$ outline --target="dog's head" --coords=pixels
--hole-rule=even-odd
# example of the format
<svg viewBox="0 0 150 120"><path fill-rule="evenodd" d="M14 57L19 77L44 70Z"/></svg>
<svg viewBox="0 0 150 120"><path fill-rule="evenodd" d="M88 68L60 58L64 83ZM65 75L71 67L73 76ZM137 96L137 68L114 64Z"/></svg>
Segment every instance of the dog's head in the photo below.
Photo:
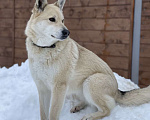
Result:
<svg viewBox="0 0 150 120"><path fill-rule="evenodd" d="M40 46L50 46L58 41L62 41L66 39L69 35L70 33L64 24L64 19L63 12L62 12L65 2L65 0L59 0L55 3L53 4L49 4L48 5L47 0L36 0L35 6L34 7L32 11L32 14L30 20L29 20L25 31L26 35L32 39L34 43Z"/></svg>

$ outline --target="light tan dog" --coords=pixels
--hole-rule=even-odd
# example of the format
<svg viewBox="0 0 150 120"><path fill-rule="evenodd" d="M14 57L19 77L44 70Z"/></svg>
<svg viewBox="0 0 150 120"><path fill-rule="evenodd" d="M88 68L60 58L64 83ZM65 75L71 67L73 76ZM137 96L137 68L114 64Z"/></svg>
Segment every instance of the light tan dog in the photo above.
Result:
<svg viewBox="0 0 150 120"><path fill-rule="evenodd" d="M64 23L64 17L62 11L65 1L66 0L59 0L53 4L48 4L46 0L37 0L34 8L33 8L31 17L27 25L25 32L27 36L26 43L28 53L29 63L30 68L32 75L37 87L39 95L40 107L41 120L59 120L59 116L65 100L66 95L75 94L80 97L81 103L71 109L71 112L76 112L84 108L88 104L95 106L97 108L97 112L89 114L82 118L82 120L93 120L100 119L104 117L109 115L111 110L115 107L116 102L126 105L139 105L150 101L150 87L142 89L134 90L130 92L122 92L118 90L118 86L114 75L112 71L106 63L93 53L85 48L81 46L74 41L69 37L69 32ZM49 106L50 108L50 115L49 112Z"/></svg>

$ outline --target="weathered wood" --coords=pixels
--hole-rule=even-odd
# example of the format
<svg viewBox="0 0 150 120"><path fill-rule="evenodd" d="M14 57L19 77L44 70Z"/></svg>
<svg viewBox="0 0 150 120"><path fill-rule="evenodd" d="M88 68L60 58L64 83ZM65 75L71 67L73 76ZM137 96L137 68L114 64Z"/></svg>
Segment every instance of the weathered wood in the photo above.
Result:
<svg viewBox="0 0 150 120"><path fill-rule="evenodd" d="M129 36L130 38L129 32L124 32L119 31L115 32L105 32L105 42L108 43L122 44L129 44L130 40L129 42Z"/></svg>
<svg viewBox="0 0 150 120"><path fill-rule="evenodd" d="M128 57L129 55L129 45L121 44L105 44L105 49L103 51L103 55L110 56L124 56Z"/></svg>
<svg viewBox="0 0 150 120"><path fill-rule="evenodd" d="M10 57L0 57L0 67L5 67L3 66L8 67L9 67L13 65L12 60L12 58Z"/></svg>
<svg viewBox="0 0 150 120"><path fill-rule="evenodd" d="M140 50L140 65L139 80L139 84L141 87L145 87L149 85L150 85L150 73L149 75L150 69L150 21L149 23L150 19L150 1L148 0L143 0L142 3L143 1L142 10L142 15L141 30L141 39L140 43L141 41Z"/></svg>
<svg viewBox="0 0 150 120"><path fill-rule="evenodd" d="M99 56L101 55L110 56L129 56L129 51L128 47L129 47L128 45L120 44L103 44L93 43L89 43L85 42L84 44L83 42L83 46L92 51Z"/></svg>
<svg viewBox="0 0 150 120"><path fill-rule="evenodd" d="M76 41L81 42L91 42L100 43L104 43L104 32L100 31L95 31L89 30L91 31L83 30L85 31L79 30L71 30L70 33L71 31L71 36L70 37Z"/></svg>
<svg viewBox="0 0 150 120"><path fill-rule="evenodd" d="M33 8L35 3L35 0L15 0L15 8L18 8L16 9L21 8ZM55 3L57 0L48 0L48 3L51 4ZM66 0L66 2L65 6L69 6L69 0Z"/></svg>
<svg viewBox="0 0 150 120"><path fill-rule="evenodd" d="M103 30L104 29L105 21L104 19L66 19L65 22L66 26L71 30Z"/></svg>
<svg viewBox="0 0 150 120"><path fill-rule="evenodd" d="M13 32L12 28L0 28L0 37L12 37L13 36Z"/></svg>
<svg viewBox="0 0 150 120"><path fill-rule="evenodd" d="M105 18L106 12L106 7L66 7L68 8L64 8L64 14L65 18Z"/></svg>
<svg viewBox="0 0 150 120"><path fill-rule="evenodd" d="M13 9L0 9L0 18L13 18Z"/></svg>
<svg viewBox="0 0 150 120"><path fill-rule="evenodd" d="M13 2L15 1L11 0L1 0L0 3L0 9L3 8L7 9L8 8L13 8Z"/></svg>
<svg viewBox="0 0 150 120"><path fill-rule="evenodd" d="M103 5L107 5L107 0L70 0L70 6L96 6Z"/></svg>
<svg viewBox="0 0 150 120"><path fill-rule="evenodd" d="M16 39L21 38L21 39L24 38L25 39L26 38L25 33L25 29L15 29L15 38L18 38Z"/></svg>
<svg viewBox="0 0 150 120"><path fill-rule="evenodd" d="M15 28L20 28L25 29L26 25L27 25L28 19L15 19Z"/></svg>
<svg viewBox="0 0 150 120"><path fill-rule="evenodd" d="M140 58L140 62L139 69L141 71L149 71L150 73L150 58Z"/></svg>
<svg viewBox="0 0 150 120"><path fill-rule="evenodd" d="M4 47L0 47L0 56L3 57L1 56L6 57L11 57L12 55L12 48Z"/></svg>
<svg viewBox="0 0 150 120"><path fill-rule="evenodd" d="M150 31L141 31L141 43L146 43L146 44L150 43Z"/></svg>
<svg viewBox="0 0 150 120"><path fill-rule="evenodd" d="M21 58L26 59L27 57L27 53L26 49L23 49L15 48L15 58Z"/></svg>
<svg viewBox="0 0 150 120"><path fill-rule="evenodd" d="M125 5L123 4L127 5L125 4L131 4L132 2L132 0L109 0L109 5Z"/></svg>
<svg viewBox="0 0 150 120"><path fill-rule="evenodd" d="M142 44L141 43L140 50L140 57L150 57L150 45ZM149 33L150 33L150 32L149 31Z"/></svg>
<svg viewBox="0 0 150 120"><path fill-rule="evenodd" d="M12 38L0 37L0 47L12 47Z"/></svg>
<svg viewBox="0 0 150 120"><path fill-rule="evenodd" d="M111 30L116 31L114 30L119 30L123 31L130 30L130 19L107 19L106 22L107 20L106 26L106 30Z"/></svg>
<svg viewBox="0 0 150 120"><path fill-rule="evenodd" d="M105 18L106 14L107 11L107 17L110 18L130 18L131 12L131 7L130 5L126 5L124 6L112 6L108 7L108 9L106 12L107 7L105 6L106 7L101 6L103 7L71 7L73 8L69 7L68 9L68 7L64 9L64 12L65 18Z"/></svg>
<svg viewBox="0 0 150 120"><path fill-rule="evenodd" d="M107 11L108 13L107 14L107 18L130 18L132 10L131 12L131 5L125 5L123 6L109 6Z"/></svg>
<svg viewBox="0 0 150 120"><path fill-rule="evenodd" d="M105 44L91 43L85 43L87 42L83 43L83 46L90 50L96 54L100 56L101 55L103 54L103 50L105 49Z"/></svg>
<svg viewBox="0 0 150 120"><path fill-rule="evenodd" d="M19 48L26 49L25 43L25 39L15 39L15 48Z"/></svg>
<svg viewBox="0 0 150 120"><path fill-rule="evenodd" d="M31 10L33 9L29 8L28 9L26 8L24 9L16 9L15 12L15 18L18 19L29 19L31 15Z"/></svg>
<svg viewBox="0 0 150 120"><path fill-rule="evenodd" d="M150 2L143 2L142 11L142 16L149 16L150 14Z"/></svg>
<svg viewBox="0 0 150 120"><path fill-rule="evenodd" d="M0 28L12 28L14 23L13 20L14 19L0 19Z"/></svg>
<svg viewBox="0 0 150 120"><path fill-rule="evenodd" d="M101 58L113 69L119 69L124 70L128 70L128 57L118 57L104 56L100 56L100 58Z"/></svg>
<svg viewBox="0 0 150 120"><path fill-rule="evenodd" d="M139 74L140 75L139 80L139 84L142 85L146 86L150 85L150 76L149 72L146 72L140 71Z"/></svg>

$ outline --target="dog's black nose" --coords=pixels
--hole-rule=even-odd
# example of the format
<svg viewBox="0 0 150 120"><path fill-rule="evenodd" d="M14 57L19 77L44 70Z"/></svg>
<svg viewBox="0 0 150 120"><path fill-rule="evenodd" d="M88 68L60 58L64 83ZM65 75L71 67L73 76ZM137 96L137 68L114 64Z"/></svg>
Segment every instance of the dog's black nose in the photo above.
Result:
<svg viewBox="0 0 150 120"><path fill-rule="evenodd" d="M70 34L70 31L66 29L65 28L62 32L62 39L63 39L67 38Z"/></svg>

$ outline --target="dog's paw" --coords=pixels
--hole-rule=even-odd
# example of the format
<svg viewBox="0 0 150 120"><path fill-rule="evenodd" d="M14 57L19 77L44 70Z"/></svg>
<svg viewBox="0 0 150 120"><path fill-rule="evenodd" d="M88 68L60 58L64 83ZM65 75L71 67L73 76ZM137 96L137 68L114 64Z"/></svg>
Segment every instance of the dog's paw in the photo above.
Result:
<svg viewBox="0 0 150 120"><path fill-rule="evenodd" d="M93 117L89 115L85 116L80 120L93 120Z"/></svg>
<svg viewBox="0 0 150 120"><path fill-rule="evenodd" d="M80 111L82 108L80 106L77 106L73 107L70 111L71 113L75 113Z"/></svg>

